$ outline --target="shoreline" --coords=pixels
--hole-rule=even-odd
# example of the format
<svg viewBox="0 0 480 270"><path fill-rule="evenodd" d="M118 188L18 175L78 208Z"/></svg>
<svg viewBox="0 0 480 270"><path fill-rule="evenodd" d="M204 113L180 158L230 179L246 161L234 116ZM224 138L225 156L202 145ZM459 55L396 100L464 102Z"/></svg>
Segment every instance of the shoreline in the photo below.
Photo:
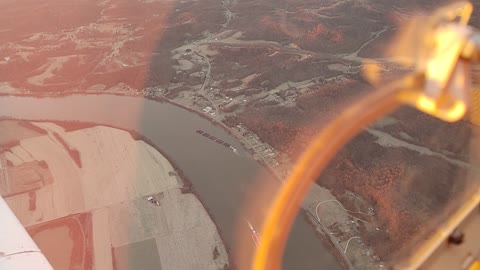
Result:
<svg viewBox="0 0 480 270"><path fill-rule="evenodd" d="M319 239L327 248L336 259L344 270L348 270L350 264L345 260L344 256L340 253L341 251L337 249L335 245L330 238L323 229L318 229L314 222L315 219L310 217L308 211L302 208L299 212L299 215L302 215L306 220L313 228L315 232L315 234Z"/></svg>
<svg viewBox="0 0 480 270"><path fill-rule="evenodd" d="M233 136L238 140L237 136L229 130L229 127L222 122L213 119L208 117L204 114L194 110L184 105L175 102L167 98L158 96L154 96L136 93L129 93L107 92L103 93L91 92L63 92L59 94L35 94L29 93L25 94L13 93L0 93L0 97L2 96L15 97L38 98L40 99L45 98L60 98L75 95L105 96L109 95L125 97L130 97L142 99L146 99L152 101L162 103L168 103L172 105L186 110L199 116L217 126L221 127L229 134ZM239 141L242 145L244 144Z"/></svg>
<svg viewBox="0 0 480 270"><path fill-rule="evenodd" d="M235 269L234 262L232 256L232 247L225 245L224 237L213 216L201 197L197 193L191 181L186 177L181 169L169 156L165 154L161 147L153 143L150 139L136 131L117 127L113 125L105 124L98 124L93 122L50 120L38 120L18 119L7 117L0 117L0 120L15 120L35 122L50 122L60 125L68 131L96 126L104 126L121 130L128 132L135 140L139 139L150 145L166 158L170 163L184 183L186 190L181 189L182 193L187 192L194 194L206 211L216 228L225 247L228 257L229 269ZM179 108L184 109L201 117L216 126L221 128L230 135L234 137L237 141L244 149L252 159L270 174L278 181L282 184L282 180L268 165L253 158L250 152L246 150L245 143L233 133L228 126L221 122L210 118L205 115L186 106L172 101L164 97L154 96L136 93L128 93L108 92L104 93L74 92L63 92L60 94L34 94L30 93L24 94L12 94L0 93L0 96L38 98L60 98L75 95L81 95L102 96L111 95L125 97L130 97L139 98L161 103L168 103ZM340 252L331 241L324 235L326 232L319 232L306 214L304 209L300 205L299 214L302 213L305 220L315 231L315 235L337 260L343 269L348 269L348 264L338 252ZM79 125L79 128L70 129L65 126L70 125Z"/></svg>

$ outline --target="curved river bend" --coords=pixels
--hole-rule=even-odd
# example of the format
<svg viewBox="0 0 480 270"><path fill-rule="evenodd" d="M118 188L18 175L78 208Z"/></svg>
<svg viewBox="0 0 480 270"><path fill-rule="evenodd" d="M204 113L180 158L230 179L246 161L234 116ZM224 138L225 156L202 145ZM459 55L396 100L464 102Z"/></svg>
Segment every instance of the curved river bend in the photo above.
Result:
<svg viewBox="0 0 480 270"><path fill-rule="evenodd" d="M235 222L241 220L241 213L248 187L252 186L258 174L265 173L263 168L245 152L237 140L222 129L203 118L182 108L170 104L132 97L109 95L74 95L65 97L41 98L6 96L0 97L0 117L9 117L26 120L75 121L88 122L136 131L146 137L178 166L192 183L194 189L216 223L228 248L232 247ZM316 236L313 228L302 218L298 218L291 234L284 259L284 269L342 269L336 260ZM238 156L229 149L204 138L195 132L196 129L201 129L229 143L239 150Z"/></svg>

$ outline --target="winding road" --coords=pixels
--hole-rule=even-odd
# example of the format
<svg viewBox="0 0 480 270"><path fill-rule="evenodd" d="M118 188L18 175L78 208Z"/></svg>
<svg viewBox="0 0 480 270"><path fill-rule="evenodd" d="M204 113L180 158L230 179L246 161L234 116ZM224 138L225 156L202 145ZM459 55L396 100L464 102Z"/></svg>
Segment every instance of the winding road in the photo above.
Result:
<svg viewBox="0 0 480 270"><path fill-rule="evenodd" d="M350 241L354 239L359 239L361 238L357 236L353 236L355 237L352 237L347 241L346 246L343 253L346 254Z"/></svg>
<svg viewBox="0 0 480 270"><path fill-rule="evenodd" d="M328 200L318 203L315 209L315 214L316 212L317 219L319 219L318 210L319 206L325 203L331 202L335 203L341 208L348 213L356 214L360 214L369 216L372 214L365 213L358 211L353 211L345 209L341 203L337 200Z"/></svg>

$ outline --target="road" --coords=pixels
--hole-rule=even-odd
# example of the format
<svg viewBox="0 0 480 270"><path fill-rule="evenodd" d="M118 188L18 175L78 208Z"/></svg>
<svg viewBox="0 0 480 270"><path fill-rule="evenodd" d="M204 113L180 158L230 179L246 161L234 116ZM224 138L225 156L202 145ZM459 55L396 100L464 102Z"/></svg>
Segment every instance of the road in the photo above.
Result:
<svg viewBox="0 0 480 270"><path fill-rule="evenodd" d="M371 33L371 37L364 42L364 43L360 45L358 49L351 53L350 54L342 55L339 57L346 59L354 61L362 61L362 62L366 60L375 60L375 59L359 57L358 54L361 50L369 44L376 40L380 35L389 30L390 30L390 27L386 26L381 30L376 32ZM380 58L376 60L381 60L383 61L388 58Z"/></svg>
<svg viewBox="0 0 480 270"><path fill-rule="evenodd" d="M317 219L319 219L318 212L318 207L323 204L326 203L330 202L334 202L335 203L345 211L349 213L356 214L360 214L369 216L372 214L365 213L358 211L353 211L345 209L341 203L337 200L328 200L321 202L317 204L315 212L317 217Z"/></svg>
<svg viewBox="0 0 480 270"><path fill-rule="evenodd" d="M229 8L228 6L231 4L231 0L223 0L222 3L223 8L225 9L224 13L225 19L226 17L226 21L223 25L222 23L222 30L226 29L228 26L231 20L235 15Z"/></svg>
<svg viewBox="0 0 480 270"><path fill-rule="evenodd" d="M316 214L316 219L318 223L321 227L323 232L324 232L326 237L328 237L335 247L339 252L343 258L343 260L347 265L349 270L354 270L354 268L351 262L344 252L343 254L342 252L342 248L337 241L338 241L332 234L328 228L323 224L318 216L318 214Z"/></svg>
<svg viewBox="0 0 480 270"><path fill-rule="evenodd" d="M355 237L352 237L347 241L345 249L343 253L346 254L350 241L354 239L359 239L361 238L357 236L353 236Z"/></svg>

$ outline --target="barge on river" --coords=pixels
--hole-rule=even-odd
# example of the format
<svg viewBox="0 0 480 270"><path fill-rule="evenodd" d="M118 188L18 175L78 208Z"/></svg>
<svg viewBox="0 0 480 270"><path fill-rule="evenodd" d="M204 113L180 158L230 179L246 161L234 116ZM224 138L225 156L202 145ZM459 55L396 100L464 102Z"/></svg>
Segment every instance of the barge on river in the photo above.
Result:
<svg viewBox="0 0 480 270"><path fill-rule="evenodd" d="M228 148L235 152L238 151L233 146L226 142L204 131L199 129L197 129L196 132L197 133L205 137L216 143Z"/></svg>

